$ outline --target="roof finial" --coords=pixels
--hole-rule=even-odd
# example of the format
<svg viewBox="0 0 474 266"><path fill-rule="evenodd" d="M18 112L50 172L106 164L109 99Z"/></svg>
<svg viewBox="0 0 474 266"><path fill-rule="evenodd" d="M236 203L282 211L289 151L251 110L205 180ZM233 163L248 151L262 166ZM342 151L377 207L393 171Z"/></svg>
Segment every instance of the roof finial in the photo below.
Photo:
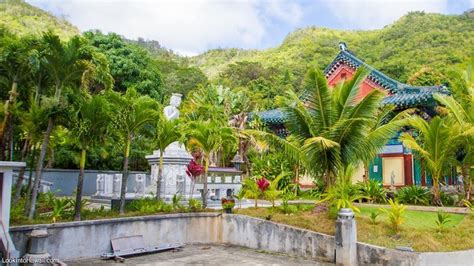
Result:
<svg viewBox="0 0 474 266"><path fill-rule="evenodd" d="M347 50L347 46L346 43L341 41L340 43L339 41L339 48L342 52L343 51Z"/></svg>

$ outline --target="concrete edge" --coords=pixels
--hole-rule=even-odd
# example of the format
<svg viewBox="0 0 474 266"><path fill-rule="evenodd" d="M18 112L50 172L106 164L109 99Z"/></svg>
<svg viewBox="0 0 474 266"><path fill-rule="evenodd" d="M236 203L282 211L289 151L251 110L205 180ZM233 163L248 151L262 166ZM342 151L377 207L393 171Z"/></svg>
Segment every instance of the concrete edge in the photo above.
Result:
<svg viewBox="0 0 474 266"><path fill-rule="evenodd" d="M295 230L302 231L306 233L313 233L328 238L334 238L334 236L323 233L297 227L285 224L246 215L236 214L230 214L206 212L201 213L197 212L198 213L184 213L164 214L160 214L144 216L137 216L117 218L81 221L73 222L75 221L52 224L41 224L17 226L10 227L10 232L30 231L37 228L62 228L95 225L116 223L120 223L140 221L163 220L163 219L190 218L222 217L224 218L232 216L256 221L263 223L268 223L289 228ZM474 253L474 249L460 250L440 252L408 252L386 247L379 246L358 241L356 245L360 245L375 249L392 251L401 254L412 254L424 256L434 255L439 256L446 256L460 254Z"/></svg>
<svg viewBox="0 0 474 266"><path fill-rule="evenodd" d="M226 216L236 216L244 218L249 218L262 222L269 223L277 225L282 226L293 229L306 232L319 234L319 235L327 237L334 238L335 236L319 232L293 226L281 223L275 222L276 221L267 220L259 218L246 215L238 214L228 214L222 213L222 215L225 219Z"/></svg>
<svg viewBox="0 0 474 266"><path fill-rule="evenodd" d="M14 226L10 227L10 232L25 231L32 230L38 228L60 228L73 227L104 224L117 223L129 222L140 221L145 221L167 219L183 218L204 217L217 217L222 215L222 213L218 213L206 212L201 213L197 212L198 213L184 213L162 214L149 215L145 216L141 216L121 217L117 218L101 219L81 221L75 221L58 223L50 224L38 224L30 225Z"/></svg>

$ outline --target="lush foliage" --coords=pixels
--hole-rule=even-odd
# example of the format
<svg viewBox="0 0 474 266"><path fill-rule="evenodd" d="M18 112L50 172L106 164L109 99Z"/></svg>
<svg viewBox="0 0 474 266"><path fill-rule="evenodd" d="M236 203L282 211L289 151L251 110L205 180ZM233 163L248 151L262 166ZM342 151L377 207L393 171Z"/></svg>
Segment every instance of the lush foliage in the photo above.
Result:
<svg viewBox="0 0 474 266"><path fill-rule="evenodd" d="M329 202L330 208L331 208L330 212L331 216L335 216L339 210L339 209L344 208L351 208L354 212L359 213L360 209L353 204L356 201L365 198L360 193L357 188L349 184L344 183L340 183L332 187L324 194L322 199L318 201L318 203Z"/></svg>
<svg viewBox="0 0 474 266"><path fill-rule="evenodd" d="M400 226L403 224L404 220L404 215L406 207L402 204L400 204L396 201L389 199L390 209L380 208L380 211L385 212L383 213L387 214L390 225L393 231L397 234L400 229Z"/></svg>
<svg viewBox="0 0 474 266"><path fill-rule="evenodd" d="M419 205L427 205L430 203L431 199L431 194L429 190L429 189L419 186L414 185L410 186L404 187L399 190L398 190L396 195L397 199L400 203Z"/></svg>
<svg viewBox="0 0 474 266"><path fill-rule="evenodd" d="M448 218L450 218L450 215L444 213L440 211L437 214L437 219L435 222L437 227L437 231L440 235L442 233L448 223L452 221Z"/></svg>
<svg viewBox="0 0 474 266"><path fill-rule="evenodd" d="M357 184L356 185L359 190L361 194L361 195L365 197L369 203L381 202L385 202L387 198L386 192L388 192L383 187L382 183L378 181L374 180L366 180L368 181L361 182Z"/></svg>
<svg viewBox="0 0 474 266"><path fill-rule="evenodd" d="M351 80L329 90L324 74L315 69L310 69L306 76L304 84L305 98L301 99L294 91L288 91L286 97L278 97L277 101L282 111L286 116L285 126L292 139L283 139L273 134L264 131L248 130L248 133L259 137L276 146L281 147L285 154L294 161L301 163L310 174L323 180L326 187L332 186L336 181L336 177L344 176L343 172L350 166L358 165L372 158L403 125L403 119L398 119L398 116L391 120L381 123L381 117L386 117L388 113L379 109L380 101L384 95L378 90L371 91L366 97L359 101L357 97L361 82L366 78L366 71L361 67Z"/></svg>

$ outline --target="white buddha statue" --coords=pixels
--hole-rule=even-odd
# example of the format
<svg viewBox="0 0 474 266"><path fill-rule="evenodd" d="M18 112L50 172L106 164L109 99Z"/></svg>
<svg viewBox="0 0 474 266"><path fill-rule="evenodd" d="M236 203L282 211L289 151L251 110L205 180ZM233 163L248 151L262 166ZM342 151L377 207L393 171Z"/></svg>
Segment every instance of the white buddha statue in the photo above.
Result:
<svg viewBox="0 0 474 266"><path fill-rule="evenodd" d="M182 95L178 93L173 93L170 99L170 105L165 107L164 109L164 113L165 117L169 120L173 120L179 118L179 113L180 115L178 108L181 102L181 99Z"/></svg>

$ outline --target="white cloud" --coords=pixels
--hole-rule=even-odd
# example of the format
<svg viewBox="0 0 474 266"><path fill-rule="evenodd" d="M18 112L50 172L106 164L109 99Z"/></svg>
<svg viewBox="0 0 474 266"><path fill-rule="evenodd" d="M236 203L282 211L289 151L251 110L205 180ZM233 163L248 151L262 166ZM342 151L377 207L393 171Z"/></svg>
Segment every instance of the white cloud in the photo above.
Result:
<svg viewBox="0 0 474 266"><path fill-rule="evenodd" d="M257 2L252 0L228 0L224 1L210 0L174 0L163 1L141 0L121 0L117 1L107 0L96 1L84 0L65 0L61 1L47 0L28 0L32 4L46 9L58 15L63 15L81 30L99 29L105 32L116 32L129 38L135 39L139 37L157 40L164 46L186 55L196 54L214 47L228 47L259 48L273 21L279 21L290 24L297 24L302 17L301 7L297 4L278 1Z"/></svg>
<svg viewBox="0 0 474 266"><path fill-rule="evenodd" d="M410 11L420 11L440 13L446 13L448 6L447 0L363 0L334 0L330 1L327 1L327 5L335 16L337 17L350 28L363 29L373 29L380 28L394 21L403 15Z"/></svg>

